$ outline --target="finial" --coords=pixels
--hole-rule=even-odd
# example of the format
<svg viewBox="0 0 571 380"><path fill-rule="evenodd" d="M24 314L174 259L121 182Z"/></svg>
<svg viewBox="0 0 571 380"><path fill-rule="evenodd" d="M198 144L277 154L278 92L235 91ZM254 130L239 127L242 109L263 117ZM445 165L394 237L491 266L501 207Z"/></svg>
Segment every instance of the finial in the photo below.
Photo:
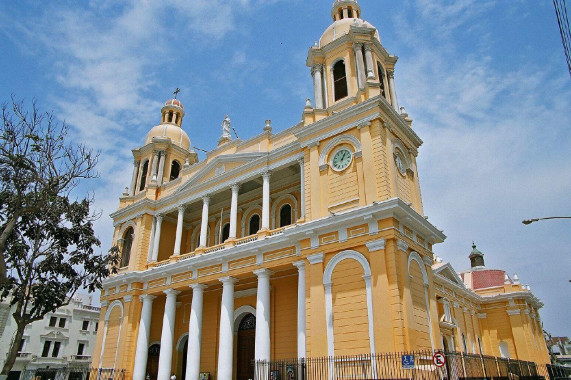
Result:
<svg viewBox="0 0 571 380"><path fill-rule="evenodd" d="M266 132L272 132L272 128L271 119L270 121L269 119L265 121L265 125L263 129Z"/></svg>
<svg viewBox="0 0 571 380"><path fill-rule="evenodd" d="M125 187L123 194L123 196L128 196L129 194L129 188L127 187Z"/></svg>
<svg viewBox="0 0 571 380"><path fill-rule="evenodd" d="M177 87L173 93L174 95L174 99L177 99L177 96L178 94L181 90Z"/></svg>
<svg viewBox="0 0 571 380"><path fill-rule="evenodd" d="M476 249L476 245L474 241L472 243L472 248L475 249Z"/></svg>
<svg viewBox="0 0 571 380"><path fill-rule="evenodd" d="M311 105L311 101L308 97L306 100L305 108L313 108L312 103Z"/></svg>

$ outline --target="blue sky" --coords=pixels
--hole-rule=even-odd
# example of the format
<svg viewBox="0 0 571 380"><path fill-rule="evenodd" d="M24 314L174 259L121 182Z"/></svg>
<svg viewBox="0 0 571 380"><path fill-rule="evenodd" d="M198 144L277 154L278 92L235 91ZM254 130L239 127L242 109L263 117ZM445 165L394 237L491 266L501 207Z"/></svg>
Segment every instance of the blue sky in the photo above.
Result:
<svg viewBox="0 0 571 380"><path fill-rule="evenodd" d="M541 315L546 328L555 335L571 335L571 221L563 220L546 221L524 226L521 220L534 217L571 214L571 81L566 66L552 2L532 0L360 0L363 18L378 27L384 47L400 58L395 72L398 100L414 120L413 128L424 141L418 159L425 212L431 222L444 230L448 239L433 250L459 270L466 269L473 239L485 256L487 266L517 274L545 304ZM6 102L11 94L29 101L34 97L42 109L50 110L73 126L74 138L101 151L100 178L82 187L95 193L96 205L104 214L95 227L106 248L111 244L112 224L107 215L116 209L120 193L130 182L132 166L131 149L141 146L146 132L159 122L161 106L179 86L186 113L183 125L195 146L208 150L216 146L225 114L229 115L242 140L260 133L266 119L271 119L276 132L298 123L306 98L312 97L311 75L305 64L307 51L331 22L331 0L310 1L286 0L193 0L135 1L95 0L83 2L67 0L44 2L24 0L0 2L0 77L1 101Z"/></svg>

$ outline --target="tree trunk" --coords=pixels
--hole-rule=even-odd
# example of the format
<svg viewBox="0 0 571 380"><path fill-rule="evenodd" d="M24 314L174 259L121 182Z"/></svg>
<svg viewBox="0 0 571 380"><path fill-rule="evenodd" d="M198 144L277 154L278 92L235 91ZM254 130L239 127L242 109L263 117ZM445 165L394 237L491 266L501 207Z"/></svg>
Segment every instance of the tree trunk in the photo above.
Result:
<svg viewBox="0 0 571 380"><path fill-rule="evenodd" d="M18 352L21 340L24 334L25 327L26 325L22 323L17 323L17 329L9 350L7 354L6 360L2 369L1 375L8 375L14 364L18 355Z"/></svg>

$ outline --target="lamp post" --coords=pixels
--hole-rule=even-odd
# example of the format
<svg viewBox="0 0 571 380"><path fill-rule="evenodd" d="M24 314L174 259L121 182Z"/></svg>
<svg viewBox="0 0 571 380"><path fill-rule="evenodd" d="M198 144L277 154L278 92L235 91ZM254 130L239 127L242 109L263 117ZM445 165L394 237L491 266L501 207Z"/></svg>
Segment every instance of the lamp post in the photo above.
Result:
<svg viewBox="0 0 571 380"><path fill-rule="evenodd" d="M541 221L539 220L558 219L571 219L571 216L554 216L556 217L552 217L536 218L523 220L522 222L524 225L528 225L534 222Z"/></svg>

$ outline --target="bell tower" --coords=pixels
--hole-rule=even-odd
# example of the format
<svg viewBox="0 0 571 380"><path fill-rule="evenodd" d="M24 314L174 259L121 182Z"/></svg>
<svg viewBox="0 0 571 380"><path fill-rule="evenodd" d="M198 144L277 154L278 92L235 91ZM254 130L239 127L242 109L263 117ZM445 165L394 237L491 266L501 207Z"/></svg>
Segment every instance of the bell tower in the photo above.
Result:
<svg viewBox="0 0 571 380"><path fill-rule="evenodd" d="M378 30L373 25L361 18L361 8L356 0L336 0L332 6L331 15L333 22L325 31L317 43L309 49L306 65L311 68L314 88L314 107L315 111L324 110L337 111L379 95L380 95L398 112L398 102L394 82L394 67L398 58L389 54L382 45Z"/></svg>

